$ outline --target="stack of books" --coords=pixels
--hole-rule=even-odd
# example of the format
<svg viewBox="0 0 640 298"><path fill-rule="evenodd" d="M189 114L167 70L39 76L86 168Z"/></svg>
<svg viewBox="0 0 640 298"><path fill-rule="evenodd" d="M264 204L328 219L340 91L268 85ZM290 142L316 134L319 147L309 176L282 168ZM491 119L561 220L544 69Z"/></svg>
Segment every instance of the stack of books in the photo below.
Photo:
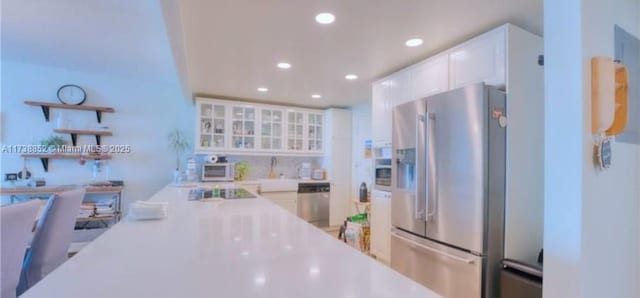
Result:
<svg viewBox="0 0 640 298"><path fill-rule="evenodd" d="M109 217L114 215L114 206L115 200L113 199L103 199L105 200L100 200L95 202L95 216L98 217Z"/></svg>
<svg viewBox="0 0 640 298"><path fill-rule="evenodd" d="M78 213L77 218L82 218L91 217L95 215L96 207L94 203L90 202L83 202Z"/></svg>

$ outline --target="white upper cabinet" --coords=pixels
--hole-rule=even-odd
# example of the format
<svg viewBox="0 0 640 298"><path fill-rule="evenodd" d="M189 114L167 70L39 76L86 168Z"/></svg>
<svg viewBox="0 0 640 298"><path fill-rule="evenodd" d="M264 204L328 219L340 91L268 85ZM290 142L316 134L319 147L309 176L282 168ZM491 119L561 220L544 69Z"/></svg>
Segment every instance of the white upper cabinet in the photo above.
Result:
<svg viewBox="0 0 640 298"><path fill-rule="evenodd" d="M232 129L231 146L232 149L252 149L256 148L256 108L251 106L241 105L231 105L232 113L231 118L232 122L231 131Z"/></svg>
<svg viewBox="0 0 640 298"><path fill-rule="evenodd" d="M324 143L324 115L322 110L307 109L273 105L211 99L197 98L196 103L196 153L206 153L210 152L240 154L269 154L292 155L322 155Z"/></svg>
<svg viewBox="0 0 640 298"><path fill-rule="evenodd" d="M410 68L409 101L423 98L449 90L449 81L448 74L449 60L447 55L441 55L429 59Z"/></svg>
<svg viewBox="0 0 640 298"><path fill-rule="evenodd" d="M391 104L390 88L391 80L382 80L384 81L379 81L373 84L372 101L372 138L375 147L383 147L391 145L391 128L392 120L391 111L392 102Z"/></svg>
<svg viewBox="0 0 640 298"><path fill-rule="evenodd" d="M391 146L392 114L393 108L398 105L412 100L409 90L410 74L408 71L402 71L394 74L372 84L372 134L373 142L375 147L387 147Z"/></svg>
<svg viewBox="0 0 640 298"><path fill-rule="evenodd" d="M293 151L302 152L304 149L304 141L305 113L300 111L295 111L291 110L286 112L288 116L287 125L288 126L287 133L287 151Z"/></svg>
<svg viewBox="0 0 640 298"><path fill-rule="evenodd" d="M260 120L261 126L261 136L260 149L267 150L283 150L284 134L284 111L281 109L262 108Z"/></svg>
<svg viewBox="0 0 640 298"><path fill-rule="evenodd" d="M196 146L198 150L217 149L224 149L227 145L227 139L226 135L228 126L226 122L227 116L227 106L223 104L217 104L209 102L198 102L196 109L199 116L198 118L196 131L199 132L197 136Z"/></svg>
<svg viewBox="0 0 640 298"><path fill-rule="evenodd" d="M473 39L455 48L449 52L449 71L450 89L455 89L467 85L484 81L487 85L501 86L505 86L506 60L506 33L503 27Z"/></svg>
<svg viewBox="0 0 640 298"><path fill-rule="evenodd" d="M311 152L321 152L323 149L323 130L324 120L323 122L324 115L320 113L313 113L311 112L307 114L307 140L306 138L307 147L306 149Z"/></svg>
<svg viewBox="0 0 640 298"><path fill-rule="evenodd" d="M411 101L411 98L409 93L410 75L409 71L403 70L392 75L388 77L387 82L387 89L389 100L390 105L389 109L392 111L393 107L397 106L397 105Z"/></svg>

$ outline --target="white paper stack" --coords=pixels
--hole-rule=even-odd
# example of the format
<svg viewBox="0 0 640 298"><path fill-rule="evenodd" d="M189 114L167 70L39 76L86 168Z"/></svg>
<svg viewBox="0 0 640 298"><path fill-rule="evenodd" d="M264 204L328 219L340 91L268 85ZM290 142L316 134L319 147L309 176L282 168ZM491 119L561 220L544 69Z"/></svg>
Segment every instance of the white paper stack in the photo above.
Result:
<svg viewBox="0 0 640 298"><path fill-rule="evenodd" d="M112 216L114 213L114 209L113 207L115 200L111 199L106 199L108 200L101 200L96 202L95 204L96 210L96 217L105 217Z"/></svg>
<svg viewBox="0 0 640 298"><path fill-rule="evenodd" d="M136 201L131 203L129 207L129 217L135 220L146 220L161 219L165 218L168 214L168 202L156 202L140 201Z"/></svg>
<svg viewBox="0 0 640 298"><path fill-rule="evenodd" d="M77 218L82 218L91 217L95 215L95 204L94 204L90 202L83 202L81 206L77 215Z"/></svg>

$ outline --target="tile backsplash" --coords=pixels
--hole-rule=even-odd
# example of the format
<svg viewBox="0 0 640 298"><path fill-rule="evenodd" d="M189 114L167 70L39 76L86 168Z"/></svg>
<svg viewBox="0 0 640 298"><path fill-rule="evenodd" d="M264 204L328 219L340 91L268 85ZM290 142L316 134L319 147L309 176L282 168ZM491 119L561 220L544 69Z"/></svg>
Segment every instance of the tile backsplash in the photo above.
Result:
<svg viewBox="0 0 640 298"><path fill-rule="evenodd" d="M284 174L285 178L297 178L298 169L303 162L309 162L312 168L316 168L321 167L322 157L278 156L276 157L277 163L275 167L275 171L277 175ZM271 156L242 156L228 155L226 159L230 162L239 162L244 161L248 163L250 168L248 176L244 179L247 180L265 179L268 175L271 163ZM201 167L206 155L197 155L198 171L199 178Z"/></svg>

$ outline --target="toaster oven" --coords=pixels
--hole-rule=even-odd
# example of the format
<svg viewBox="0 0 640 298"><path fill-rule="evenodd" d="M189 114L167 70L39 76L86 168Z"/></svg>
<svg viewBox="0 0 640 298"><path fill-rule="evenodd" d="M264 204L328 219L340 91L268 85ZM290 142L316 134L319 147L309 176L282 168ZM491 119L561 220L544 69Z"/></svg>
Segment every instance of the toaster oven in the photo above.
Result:
<svg viewBox="0 0 640 298"><path fill-rule="evenodd" d="M235 177L234 164L232 163L206 163L202 165L202 173L201 180L204 182L214 182L233 181Z"/></svg>

